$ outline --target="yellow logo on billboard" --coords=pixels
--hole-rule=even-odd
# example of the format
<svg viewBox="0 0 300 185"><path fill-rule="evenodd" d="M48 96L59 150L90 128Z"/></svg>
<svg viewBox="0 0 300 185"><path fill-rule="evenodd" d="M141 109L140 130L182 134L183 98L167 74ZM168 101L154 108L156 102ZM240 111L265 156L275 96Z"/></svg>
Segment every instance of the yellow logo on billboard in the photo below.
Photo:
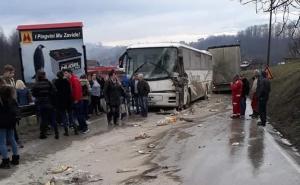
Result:
<svg viewBox="0 0 300 185"><path fill-rule="evenodd" d="M23 44L32 43L32 32L28 31L24 32L21 32L21 38L22 40L21 41Z"/></svg>

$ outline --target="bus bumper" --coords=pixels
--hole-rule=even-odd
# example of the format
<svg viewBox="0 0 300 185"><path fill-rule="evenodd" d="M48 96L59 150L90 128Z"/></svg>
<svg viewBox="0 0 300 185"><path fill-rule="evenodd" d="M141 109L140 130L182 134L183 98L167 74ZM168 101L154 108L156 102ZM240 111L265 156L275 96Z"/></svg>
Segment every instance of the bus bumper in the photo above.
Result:
<svg viewBox="0 0 300 185"><path fill-rule="evenodd" d="M177 107L177 102L176 93L174 92L168 92L164 93L149 93L148 98L149 98L148 101L149 107Z"/></svg>

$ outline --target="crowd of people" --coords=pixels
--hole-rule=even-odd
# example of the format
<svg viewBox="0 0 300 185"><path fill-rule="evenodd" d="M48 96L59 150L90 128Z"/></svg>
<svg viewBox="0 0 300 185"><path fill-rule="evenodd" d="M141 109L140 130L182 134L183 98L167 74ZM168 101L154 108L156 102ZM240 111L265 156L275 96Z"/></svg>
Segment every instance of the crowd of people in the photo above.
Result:
<svg viewBox="0 0 300 185"><path fill-rule="evenodd" d="M0 119L2 120L0 126L0 153L2 156L2 161L0 168L10 168L10 165L19 165L19 159L18 149L20 143L16 127L21 117L21 109L23 106L34 105L36 109L35 114L39 124L40 130L39 139L47 139L50 130L53 130L55 139L60 139L60 126L62 126L64 131L64 136L69 136L71 128L75 135L88 133L90 131L88 126L91 115L97 116L103 112L106 113L108 125L119 125L119 120L133 113L139 114L144 117L147 117L148 109L148 94L150 90L149 84L144 79L142 74L134 74L131 79L124 75L121 79L114 70L110 71L106 78L101 77L96 74L87 75L83 75L79 78L69 69L64 69L58 72L57 76L54 80L50 81L44 71L38 71L35 76L35 82L28 89L22 80L15 81L15 68L10 65L5 65L3 74L0 78ZM11 160L8 155L7 145L11 146L13 154Z"/></svg>
<svg viewBox="0 0 300 185"><path fill-rule="evenodd" d="M245 117L246 107L246 100L248 95L251 100L251 105L253 113L250 115L252 118L256 118L260 117L261 122L258 122L258 125L265 126L267 121L267 115L266 117L267 109L267 103L269 98L269 94L271 90L270 82L267 77L267 73L263 70L261 73L257 70L255 70L254 75L252 79L252 84L250 88L250 83L247 78L241 75L236 75L232 83L231 82L232 98L233 113L231 118L236 119Z"/></svg>

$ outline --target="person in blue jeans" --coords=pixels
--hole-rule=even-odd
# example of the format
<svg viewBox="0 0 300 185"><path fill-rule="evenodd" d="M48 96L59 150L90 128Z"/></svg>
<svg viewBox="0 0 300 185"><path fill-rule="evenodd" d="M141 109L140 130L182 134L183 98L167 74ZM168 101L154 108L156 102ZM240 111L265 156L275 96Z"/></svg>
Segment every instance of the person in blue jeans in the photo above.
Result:
<svg viewBox="0 0 300 185"><path fill-rule="evenodd" d="M16 101L14 97L15 92L14 88L13 88L9 86L5 86L4 83L3 79L1 77L0 82L0 121L1 119L0 126L0 152L2 156L2 163L0 164L0 168L5 169L6 169L10 168L10 164L17 165L19 164L19 157L17 144L15 140L14 133L14 129L16 125L18 114L18 106ZM12 161L9 160L7 146L6 140L7 140L11 143L13 155L12 156Z"/></svg>
<svg viewBox="0 0 300 185"><path fill-rule="evenodd" d="M83 95L82 94L82 87L80 82L78 78L75 74L73 74L72 70L69 69L65 69L63 70L65 78L67 78L69 81L71 88L72 96L71 94L72 100L72 106L73 112L79 124L79 130L84 134L88 133L90 131L86 122L86 118L83 101L82 100ZM73 126L75 134L78 134L76 126Z"/></svg>
<svg viewBox="0 0 300 185"><path fill-rule="evenodd" d="M143 74L139 74L138 77L139 81L137 85L138 92L140 105L141 107L141 114L143 117L147 117L148 113L148 95L150 91L150 87L147 81L144 80Z"/></svg>

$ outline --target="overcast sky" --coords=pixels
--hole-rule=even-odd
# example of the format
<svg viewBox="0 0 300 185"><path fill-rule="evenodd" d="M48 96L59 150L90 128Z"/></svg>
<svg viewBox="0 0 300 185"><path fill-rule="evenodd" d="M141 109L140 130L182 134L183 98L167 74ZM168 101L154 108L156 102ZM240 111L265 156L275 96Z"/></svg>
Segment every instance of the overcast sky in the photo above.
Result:
<svg viewBox="0 0 300 185"><path fill-rule="evenodd" d="M264 24L268 22L268 14L256 14L254 5L250 5L242 6L238 0L46 0L1 0L0 11L0 26L8 36L18 25L23 24L47 23L71 21L82 21L84 24L84 41L87 43L97 43L101 42L107 45L127 44L139 42L180 41L194 41L201 37L209 35L226 33L233 34L242 29L255 24Z"/></svg>

